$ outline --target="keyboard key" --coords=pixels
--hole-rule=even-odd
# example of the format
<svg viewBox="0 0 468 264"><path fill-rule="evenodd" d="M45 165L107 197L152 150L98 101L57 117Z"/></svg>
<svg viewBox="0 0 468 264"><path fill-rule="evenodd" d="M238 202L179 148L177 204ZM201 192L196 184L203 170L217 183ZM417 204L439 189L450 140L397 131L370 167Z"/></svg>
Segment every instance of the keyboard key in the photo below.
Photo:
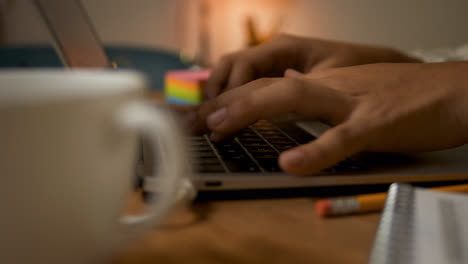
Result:
<svg viewBox="0 0 468 264"><path fill-rule="evenodd" d="M255 157L256 154L275 153L276 153L276 151L270 147L267 148L265 147L262 148L248 148L249 152Z"/></svg>
<svg viewBox="0 0 468 264"><path fill-rule="evenodd" d="M204 166L202 165L207 165L220 164L220 160L219 162L218 158L201 158L197 159L197 161L198 164Z"/></svg>
<svg viewBox="0 0 468 264"><path fill-rule="evenodd" d="M275 153L276 154L264 154L256 155L255 158L258 159L277 159L278 157L279 156Z"/></svg>
<svg viewBox="0 0 468 264"><path fill-rule="evenodd" d="M264 136L273 136L280 135L284 136L279 130L273 129L275 130L265 130L261 132L263 133L260 133Z"/></svg>
<svg viewBox="0 0 468 264"><path fill-rule="evenodd" d="M251 159L242 147L235 141L228 141L224 142L215 143L214 145L218 152L221 156L226 166L230 171L235 172L252 172L261 171L258 167Z"/></svg>
<svg viewBox="0 0 468 264"><path fill-rule="evenodd" d="M246 156L245 152L241 149L226 149L224 150L218 150L218 151L223 159L235 157L240 156Z"/></svg>
<svg viewBox="0 0 468 264"><path fill-rule="evenodd" d="M289 138L283 135L264 135L264 136L268 141L275 140L289 140Z"/></svg>
<svg viewBox="0 0 468 264"><path fill-rule="evenodd" d="M282 145L276 144L278 145L274 145L276 149L277 149L281 152L285 151L297 146L297 145L288 144Z"/></svg>
<svg viewBox="0 0 468 264"><path fill-rule="evenodd" d="M200 152L196 154L199 158L214 158L216 157L215 153L211 152Z"/></svg>
<svg viewBox="0 0 468 264"><path fill-rule="evenodd" d="M256 159L259 163L266 171L271 172L277 172L281 171L277 161L277 158L273 158L269 157L267 158L256 158Z"/></svg>
<svg viewBox="0 0 468 264"><path fill-rule="evenodd" d="M276 144L280 145L289 144L294 144L294 142L288 139L273 139L268 141L273 145L278 145Z"/></svg>
<svg viewBox="0 0 468 264"><path fill-rule="evenodd" d="M191 146L192 151L204 152L207 151L213 151L211 147L208 145L201 145L197 146Z"/></svg>
<svg viewBox="0 0 468 264"><path fill-rule="evenodd" d="M269 147L270 145L264 142L260 142L256 143L258 142L250 143L252 142L247 143L243 143L242 141L242 144L245 148L250 149L250 148L263 147Z"/></svg>
<svg viewBox="0 0 468 264"><path fill-rule="evenodd" d="M258 137L249 137L239 138L239 141L243 143L246 142L246 143L259 142L263 142L265 141L261 138L257 136Z"/></svg>
<svg viewBox="0 0 468 264"><path fill-rule="evenodd" d="M208 142L204 141L191 141L190 144L191 147L208 146L209 146Z"/></svg>
<svg viewBox="0 0 468 264"><path fill-rule="evenodd" d="M251 131L246 131L238 133L238 136L241 137L252 137L259 136L256 133L250 130Z"/></svg>
<svg viewBox="0 0 468 264"><path fill-rule="evenodd" d="M246 158L247 159L230 159L224 160L226 166L230 171L235 172L256 172L260 171L260 170L256 164L250 160Z"/></svg>

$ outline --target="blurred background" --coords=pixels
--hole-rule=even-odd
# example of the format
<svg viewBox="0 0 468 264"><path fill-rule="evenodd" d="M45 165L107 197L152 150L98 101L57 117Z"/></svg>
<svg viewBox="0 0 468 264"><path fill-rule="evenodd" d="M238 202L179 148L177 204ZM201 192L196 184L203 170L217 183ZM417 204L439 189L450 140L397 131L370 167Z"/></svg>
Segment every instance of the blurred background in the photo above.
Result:
<svg viewBox="0 0 468 264"><path fill-rule="evenodd" d="M224 54L267 40L280 32L289 33L298 35L389 46L405 51L458 46L468 41L468 33L466 33L468 1L464 0L391 0L335 0L331 1L323 0L133 0L84 0L82 1L92 20L103 43L107 46L130 47L163 50L198 59L207 65L215 62ZM14 45L44 44L49 42L49 35L34 7L28 0L0 0L1 16L0 39L3 44Z"/></svg>

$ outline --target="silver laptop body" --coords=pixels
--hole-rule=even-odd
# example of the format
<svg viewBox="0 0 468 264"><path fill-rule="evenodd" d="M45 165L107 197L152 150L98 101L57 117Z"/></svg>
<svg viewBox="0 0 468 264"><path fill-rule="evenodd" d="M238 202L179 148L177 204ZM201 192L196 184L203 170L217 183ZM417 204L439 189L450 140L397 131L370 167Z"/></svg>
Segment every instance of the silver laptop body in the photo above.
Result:
<svg viewBox="0 0 468 264"><path fill-rule="evenodd" d="M194 183L199 191L236 190L328 186L378 184L398 182L447 181L468 179L468 144L460 147L447 150L424 153L394 154L369 154L363 153L350 158L361 166L359 170L326 171L307 177L301 177L290 175L280 171L269 171L258 164L257 172L235 172L229 169L226 164L221 164L225 171L204 173L194 170ZM102 45L80 1L76 0L34 0L54 38L55 46L65 65L72 67L90 67L103 68L111 65L105 53ZM296 122L290 124L300 128L316 138L326 130L326 126L317 122ZM207 141L210 149L217 150L211 142ZM146 168L151 169L153 164L145 164ZM143 160L153 160L145 157L150 153L145 153ZM220 153L215 152L218 159Z"/></svg>

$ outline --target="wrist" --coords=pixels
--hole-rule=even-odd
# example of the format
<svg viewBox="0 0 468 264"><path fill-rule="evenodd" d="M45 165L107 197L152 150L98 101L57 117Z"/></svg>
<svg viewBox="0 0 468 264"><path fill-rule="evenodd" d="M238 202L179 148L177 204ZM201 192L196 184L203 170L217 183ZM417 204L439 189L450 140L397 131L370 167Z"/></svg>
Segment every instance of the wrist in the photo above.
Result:
<svg viewBox="0 0 468 264"><path fill-rule="evenodd" d="M388 47L372 46L359 45L355 47L357 51L358 56L362 57L362 64L375 63L420 63L422 62L419 58L412 57L396 49Z"/></svg>
<svg viewBox="0 0 468 264"><path fill-rule="evenodd" d="M468 143L468 75L466 74L468 71L468 62L445 62L443 63L425 63L423 69L424 74L420 75L421 83L429 88L436 90L445 95L443 103L447 106L447 111L451 112L451 121L456 123L458 128L456 137L463 140L458 144L463 144Z"/></svg>

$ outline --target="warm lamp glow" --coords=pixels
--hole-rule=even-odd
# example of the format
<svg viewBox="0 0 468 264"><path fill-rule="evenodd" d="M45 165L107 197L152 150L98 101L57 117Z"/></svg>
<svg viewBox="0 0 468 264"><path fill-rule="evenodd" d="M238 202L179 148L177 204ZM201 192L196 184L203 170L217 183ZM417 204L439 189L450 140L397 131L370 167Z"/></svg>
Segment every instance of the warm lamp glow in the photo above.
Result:
<svg viewBox="0 0 468 264"><path fill-rule="evenodd" d="M246 47L249 43L249 36L252 36L252 32L249 33L248 23L250 23L250 30L254 29L256 35L259 41L269 39L273 33L277 33L281 29L282 21L287 15L294 2L293 0L231 0L215 1L211 0L211 48L210 52L212 61L216 61L221 56L226 53L235 51Z"/></svg>

